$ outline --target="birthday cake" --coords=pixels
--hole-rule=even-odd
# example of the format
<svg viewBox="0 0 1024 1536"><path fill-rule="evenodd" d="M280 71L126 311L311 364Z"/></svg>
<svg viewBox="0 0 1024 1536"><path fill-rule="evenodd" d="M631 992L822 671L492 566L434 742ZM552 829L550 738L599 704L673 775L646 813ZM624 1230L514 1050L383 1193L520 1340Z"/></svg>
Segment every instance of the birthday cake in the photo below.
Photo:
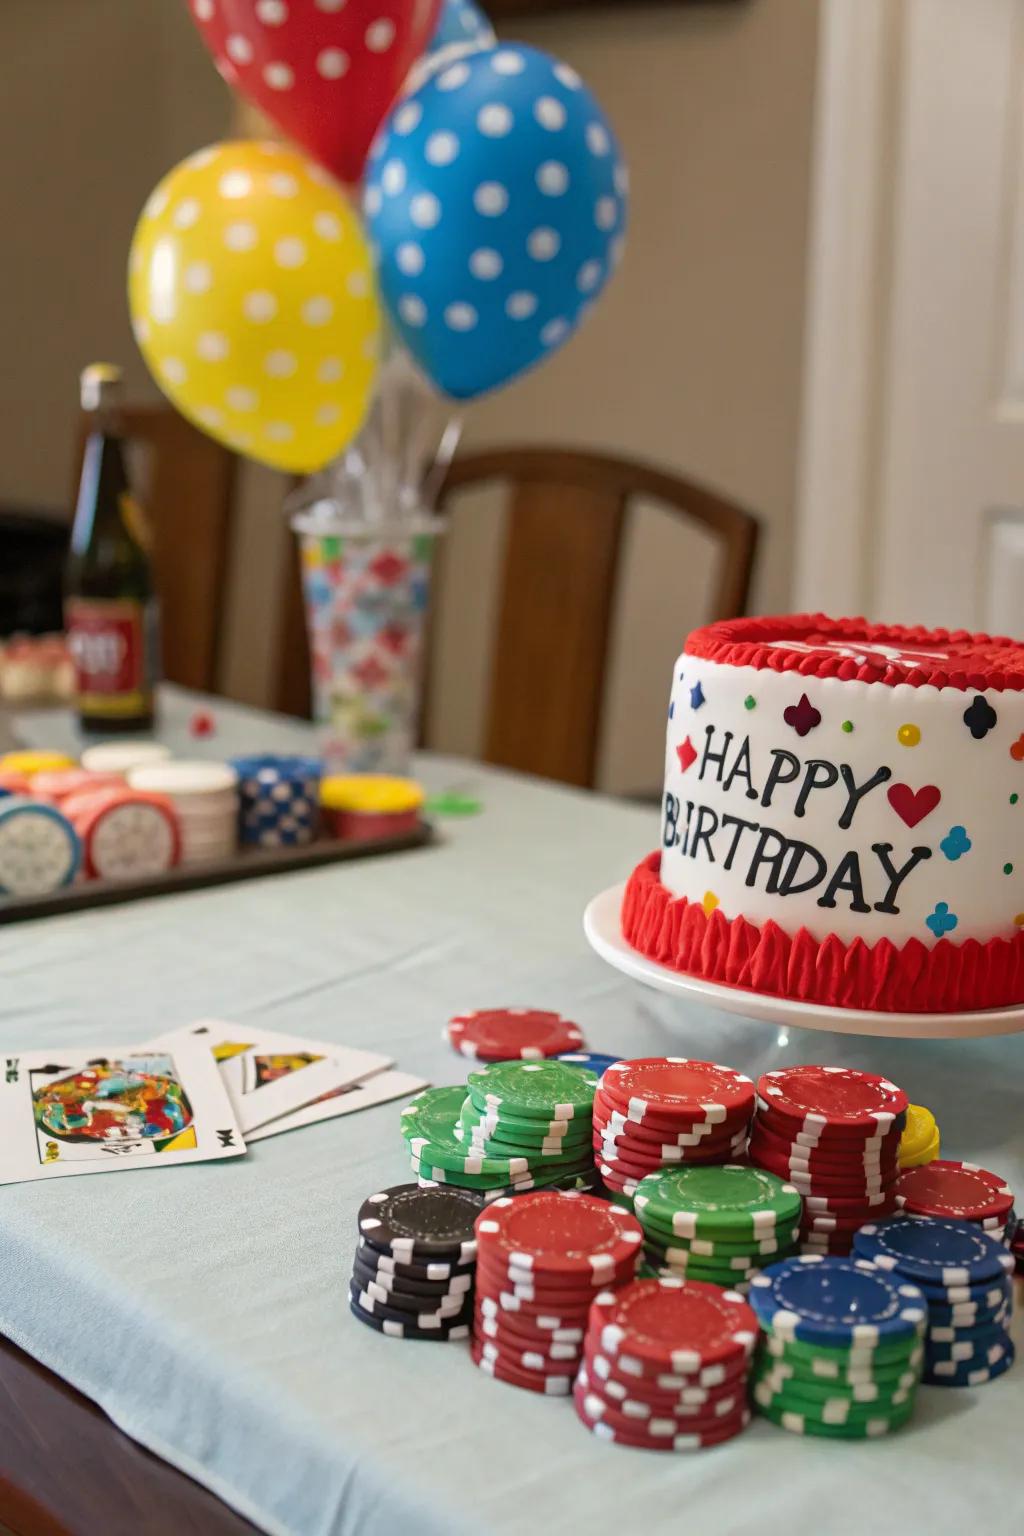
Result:
<svg viewBox="0 0 1024 1536"><path fill-rule="evenodd" d="M721 983L797 1000L884 1011L974 1011L1024 1002L1024 645L1009 639L805 615L723 621L691 633L674 668L668 724L661 846L637 867L627 885L622 911L623 935L634 948L663 965Z"/></svg>

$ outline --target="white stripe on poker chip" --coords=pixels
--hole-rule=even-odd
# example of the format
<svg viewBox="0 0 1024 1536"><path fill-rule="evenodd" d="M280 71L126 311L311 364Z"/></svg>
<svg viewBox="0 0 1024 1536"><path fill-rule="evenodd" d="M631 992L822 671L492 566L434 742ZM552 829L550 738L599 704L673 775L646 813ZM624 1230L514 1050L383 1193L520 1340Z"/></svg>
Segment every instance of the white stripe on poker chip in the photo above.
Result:
<svg viewBox="0 0 1024 1536"><path fill-rule="evenodd" d="M131 770L170 760L172 754L169 747L149 740L103 743L87 748L81 755L81 766L90 771L126 774Z"/></svg>

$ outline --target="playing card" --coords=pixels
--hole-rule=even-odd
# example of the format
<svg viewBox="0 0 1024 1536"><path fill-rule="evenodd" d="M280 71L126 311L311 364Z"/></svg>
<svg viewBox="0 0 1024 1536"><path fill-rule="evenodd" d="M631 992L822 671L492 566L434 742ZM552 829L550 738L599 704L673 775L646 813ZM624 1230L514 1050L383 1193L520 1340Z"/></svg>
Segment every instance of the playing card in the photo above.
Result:
<svg viewBox="0 0 1024 1536"><path fill-rule="evenodd" d="M249 1133L247 1140L252 1142L325 1120L354 1113L367 1107L416 1094L427 1086L426 1081L400 1071L383 1071L368 1079L336 1090L292 1113L281 1117Z"/></svg>
<svg viewBox="0 0 1024 1536"><path fill-rule="evenodd" d="M172 1046L32 1051L0 1057L0 1184L145 1167L158 1167L243 1155L246 1149L237 1118L216 1066L202 1042L179 1037Z"/></svg>
<svg viewBox="0 0 1024 1536"><path fill-rule="evenodd" d="M293 1112L338 1089L344 1088L393 1066L391 1057L246 1025L206 1019L159 1039L165 1045L185 1036L205 1042L217 1063L244 1135L248 1136L253 1130Z"/></svg>

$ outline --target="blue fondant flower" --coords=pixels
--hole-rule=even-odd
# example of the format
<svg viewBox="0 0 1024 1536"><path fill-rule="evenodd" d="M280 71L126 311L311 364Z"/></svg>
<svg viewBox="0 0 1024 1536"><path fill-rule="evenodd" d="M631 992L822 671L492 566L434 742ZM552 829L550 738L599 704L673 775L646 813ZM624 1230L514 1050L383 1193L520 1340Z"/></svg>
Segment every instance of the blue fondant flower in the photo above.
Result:
<svg viewBox="0 0 1024 1536"><path fill-rule="evenodd" d="M941 840L939 847L946 858L951 861L956 861L973 847L971 841L962 825L956 825L951 827L946 837Z"/></svg>
<svg viewBox="0 0 1024 1536"><path fill-rule="evenodd" d="M698 681L695 686L690 689L690 699L691 707L695 710L700 708L705 701L705 696L700 682Z"/></svg>
<svg viewBox="0 0 1024 1536"><path fill-rule="evenodd" d="M997 713L985 697L979 694L975 696L972 702L963 715L964 722L968 727L972 736L979 741L997 724Z"/></svg>
<svg viewBox="0 0 1024 1536"><path fill-rule="evenodd" d="M926 919L926 924L937 939L939 939L956 928L958 923L958 916L950 911L948 904L944 902L938 902L933 912Z"/></svg>

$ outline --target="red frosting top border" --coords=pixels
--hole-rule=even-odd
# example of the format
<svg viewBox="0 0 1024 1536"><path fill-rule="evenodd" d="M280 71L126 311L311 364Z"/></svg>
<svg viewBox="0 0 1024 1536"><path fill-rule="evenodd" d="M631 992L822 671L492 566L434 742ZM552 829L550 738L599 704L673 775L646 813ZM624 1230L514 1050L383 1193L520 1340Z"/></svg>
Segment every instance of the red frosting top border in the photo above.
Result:
<svg viewBox="0 0 1024 1536"><path fill-rule="evenodd" d="M684 654L720 663L848 681L968 690L1024 691L1024 644L1009 638L917 626L887 626L852 617L833 619L821 614L792 614L717 621L690 633L684 645ZM917 654L902 658L885 656L884 648L914 652L947 651L947 656L933 657Z"/></svg>

